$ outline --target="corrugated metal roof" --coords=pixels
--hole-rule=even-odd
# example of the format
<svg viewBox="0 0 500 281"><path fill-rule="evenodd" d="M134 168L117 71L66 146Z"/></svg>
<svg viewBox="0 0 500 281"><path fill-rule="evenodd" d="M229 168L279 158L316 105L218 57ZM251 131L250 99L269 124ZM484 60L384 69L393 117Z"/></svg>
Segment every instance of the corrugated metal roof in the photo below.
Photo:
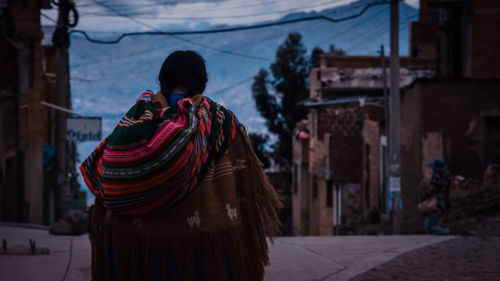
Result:
<svg viewBox="0 0 500 281"><path fill-rule="evenodd" d="M383 72L382 68L349 68L332 67L320 69L320 80L324 88L383 88ZM403 88L411 84L415 79L425 77L434 77L437 71L430 69L418 69L400 68L400 87ZM390 80L389 69L386 70L387 78L387 85L390 85Z"/></svg>
<svg viewBox="0 0 500 281"><path fill-rule="evenodd" d="M309 107L313 107L327 105L340 104L353 103L357 103L364 104L368 102L378 102L383 101L383 98L379 97L356 96L351 96L353 97L345 97L330 99L323 99L319 100L307 99L302 101L297 104L302 105Z"/></svg>

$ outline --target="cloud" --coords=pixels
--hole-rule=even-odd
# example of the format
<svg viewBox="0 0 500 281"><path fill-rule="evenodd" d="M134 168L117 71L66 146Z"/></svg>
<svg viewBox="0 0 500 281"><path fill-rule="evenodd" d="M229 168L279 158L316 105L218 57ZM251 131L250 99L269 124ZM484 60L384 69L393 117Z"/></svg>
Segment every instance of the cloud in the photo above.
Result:
<svg viewBox="0 0 500 281"><path fill-rule="evenodd" d="M355 0L339 0L335 1L317 0L305 2L301 0L275 1L263 0L248 1L244 0L189 0L185 1L165 0L124 0L122 1L99 1L100 5L93 2L77 6L80 14L80 21L77 27L79 29L95 31L140 31L151 30L151 26L165 30L197 28L206 28L210 26L226 24L233 25L250 24L263 21L276 20L290 13L320 11L324 9L347 4ZM57 19L57 8L44 12ZM46 19L42 18L42 24L51 24ZM124 15L134 16L133 20Z"/></svg>
<svg viewBox="0 0 500 281"><path fill-rule="evenodd" d="M419 9L420 0L405 0L405 3L415 8Z"/></svg>

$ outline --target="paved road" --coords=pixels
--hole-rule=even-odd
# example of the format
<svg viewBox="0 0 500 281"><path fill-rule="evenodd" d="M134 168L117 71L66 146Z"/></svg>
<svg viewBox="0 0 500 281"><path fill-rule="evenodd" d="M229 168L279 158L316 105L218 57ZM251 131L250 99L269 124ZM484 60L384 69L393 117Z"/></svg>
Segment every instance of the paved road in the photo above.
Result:
<svg viewBox="0 0 500 281"><path fill-rule="evenodd" d="M393 259L403 253L450 239L453 237L423 236L342 236L330 237L291 237L279 239L271 249L271 265L268 269L265 277L266 281L296 281L322 280L341 281L348 280L359 274Z"/></svg>
<svg viewBox="0 0 500 281"><path fill-rule="evenodd" d="M399 257L384 264L359 275L355 277L352 281L390 280L393 281L434 281L439 280L462 281L496 281L500 280L500 237L472 237L456 238L413 251L405 253Z"/></svg>
<svg viewBox="0 0 500 281"><path fill-rule="evenodd" d="M391 260L403 253L450 239L453 237L413 236L343 236L341 237L293 237L279 238L271 248L271 266L266 269L265 281L286 281L333 280L337 281L348 280L357 275ZM51 250L51 255L0 255L0 280L17 281L33 280L42 281L48 280L86 281L90 280L90 245L87 235L71 237L50 235L46 230L0 225L0 239L5 238L10 248L19 245L27 247L30 238L36 241L38 247L45 247Z"/></svg>

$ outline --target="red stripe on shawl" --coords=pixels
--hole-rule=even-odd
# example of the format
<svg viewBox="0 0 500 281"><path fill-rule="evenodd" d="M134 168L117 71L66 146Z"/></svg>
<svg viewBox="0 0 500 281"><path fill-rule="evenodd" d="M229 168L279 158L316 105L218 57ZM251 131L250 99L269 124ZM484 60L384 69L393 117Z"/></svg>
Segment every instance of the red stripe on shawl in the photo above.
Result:
<svg viewBox="0 0 500 281"><path fill-rule="evenodd" d="M138 148L127 150L116 150L110 149L106 147L104 150L103 157L104 161L111 164L115 163L120 164L125 163L129 164L140 161L151 156L161 150L161 147L167 144L167 141L180 131L184 129L188 119L183 116L179 115L180 120L176 120L176 122L168 122L162 126L152 139L145 145L142 145Z"/></svg>
<svg viewBox="0 0 500 281"><path fill-rule="evenodd" d="M79 168L80 171L82 175L84 181L88 187L92 194L96 195L96 196L100 194L98 188L94 186L92 182L88 176L86 171L85 170L85 166L83 165L82 164Z"/></svg>
<svg viewBox="0 0 500 281"><path fill-rule="evenodd" d="M148 158L168 143L167 140L180 131L185 128L188 119L185 117L186 106L181 102L179 111L181 112L175 121L166 122L146 145L141 145L140 147L128 150L121 150L111 149L106 146L103 157L106 163L113 164L121 164L125 163L128 164L149 160ZM198 122L198 127L206 121L208 125L207 127L202 127L201 131L205 131L209 134L208 128L211 123L211 120L203 120L202 122ZM204 103L208 111L211 108L209 103L205 98ZM201 115L201 107L197 115Z"/></svg>
<svg viewBox="0 0 500 281"><path fill-rule="evenodd" d="M141 207L136 208L129 210L118 211L117 213L127 215L142 215L150 212L154 210L159 208L169 202L172 198L177 192L177 190L174 190L154 201Z"/></svg>
<svg viewBox="0 0 500 281"><path fill-rule="evenodd" d="M142 192L156 188L159 182L163 183L167 182L178 174L188 163L193 152L194 144L189 143L188 146L181 156L185 155L188 157L179 157L171 164L171 168L160 170L161 172L149 176L145 179L141 178L134 181L130 180L124 182L120 182L112 181L114 182L104 181L102 183L102 187L106 196L123 196ZM189 175L193 175L193 171L189 171Z"/></svg>

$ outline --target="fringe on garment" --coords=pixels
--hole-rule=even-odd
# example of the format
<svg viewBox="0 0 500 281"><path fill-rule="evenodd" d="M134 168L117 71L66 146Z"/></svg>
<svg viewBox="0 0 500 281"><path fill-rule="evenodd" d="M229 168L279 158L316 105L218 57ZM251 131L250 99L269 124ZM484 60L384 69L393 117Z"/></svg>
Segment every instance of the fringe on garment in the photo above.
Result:
<svg viewBox="0 0 500 281"><path fill-rule="evenodd" d="M282 206L276 193L262 168L262 164L254 153L245 129L241 126L229 149L232 164L243 161L247 166L242 169L234 169L234 186L229 188L235 188L241 221L237 223L229 223L197 231L184 230L181 226L177 227L171 218L176 206L171 207L168 217L158 214L139 216L118 215L106 210L97 201L92 217L91 235L92 247L92 281L123 280L170 280L168 276L178 276L174 280L199 280L218 281L222 280L241 281L256 281L263 280L265 266L269 265L269 251L266 236L272 243L274 237L278 235L280 223L275 210Z"/></svg>

